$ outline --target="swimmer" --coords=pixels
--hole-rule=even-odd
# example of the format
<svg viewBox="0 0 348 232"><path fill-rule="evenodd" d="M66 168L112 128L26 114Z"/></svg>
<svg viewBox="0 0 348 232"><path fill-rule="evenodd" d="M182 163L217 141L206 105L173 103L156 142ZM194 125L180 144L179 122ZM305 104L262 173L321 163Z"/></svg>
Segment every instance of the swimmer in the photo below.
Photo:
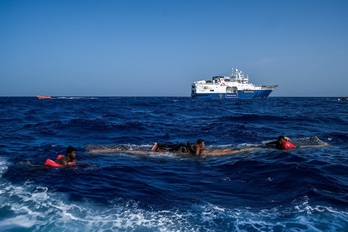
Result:
<svg viewBox="0 0 348 232"><path fill-rule="evenodd" d="M103 154L122 153L131 154L146 155L165 154L170 153L178 155L190 155L190 153L175 152L174 150L173 152L167 151L150 151L130 150L109 149L92 149L87 152L94 154ZM239 149L234 148L224 149L218 149L210 150L206 149L202 151L199 155L202 156L213 156L228 155L255 150L255 149L259 149L259 147L251 147L247 148Z"/></svg>
<svg viewBox="0 0 348 232"><path fill-rule="evenodd" d="M179 143L181 144L160 144L156 142L154 144L152 148L151 147L151 152L169 152L186 154L190 154L201 155L205 147L205 143L203 139L198 139L196 143L196 144L189 143L185 144Z"/></svg>
<svg viewBox="0 0 348 232"><path fill-rule="evenodd" d="M297 147L290 141L290 138L283 136L279 136L277 140L272 142L267 143L266 146L269 147L275 146L275 148L282 150L287 150L292 149Z"/></svg>
<svg viewBox="0 0 348 232"><path fill-rule="evenodd" d="M255 149L258 147L253 147L241 149L232 148L224 149L205 149L205 143L203 139L198 139L196 144L189 143L185 144L179 143L181 144L160 144L156 142L154 144L150 151L133 150L115 149L89 149L89 153L99 154L100 153L106 154L109 153L117 153L138 154L142 155L155 154L161 154L172 153L178 155L196 155L203 156L208 155L213 156L226 155L233 154L245 151L250 151Z"/></svg>
<svg viewBox="0 0 348 232"><path fill-rule="evenodd" d="M56 163L57 163L64 166L68 166L70 162L76 162L76 149L74 147L70 146L68 146L66 150L66 156L58 159L57 158Z"/></svg>

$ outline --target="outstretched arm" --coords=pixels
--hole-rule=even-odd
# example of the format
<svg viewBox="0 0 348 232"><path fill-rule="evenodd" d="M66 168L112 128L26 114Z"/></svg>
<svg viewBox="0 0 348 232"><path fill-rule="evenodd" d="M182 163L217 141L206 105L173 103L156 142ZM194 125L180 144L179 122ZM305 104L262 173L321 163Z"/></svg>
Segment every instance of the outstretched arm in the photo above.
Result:
<svg viewBox="0 0 348 232"><path fill-rule="evenodd" d="M94 154L103 154L118 153L135 154L158 154L161 152L148 151L144 151L128 150L110 149L92 149L87 152Z"/></svg>
<svg viewBox="0 0 348 232"><path fill-rule="evenodd" d="M324 144L310 145L306 145L296 146L299 148L316 147L329 146L331 145L327 143L322 143Z"/></svg>
<svg viewBox="0 0 348 232"><path fill-rule="evenodd" d="M229 155L244 152L251 151L257 149L257 147L252 147L248 148L237 149L233 148L231 149L215 150L203 150L202 155L220 156L221 155Z"/></svg>

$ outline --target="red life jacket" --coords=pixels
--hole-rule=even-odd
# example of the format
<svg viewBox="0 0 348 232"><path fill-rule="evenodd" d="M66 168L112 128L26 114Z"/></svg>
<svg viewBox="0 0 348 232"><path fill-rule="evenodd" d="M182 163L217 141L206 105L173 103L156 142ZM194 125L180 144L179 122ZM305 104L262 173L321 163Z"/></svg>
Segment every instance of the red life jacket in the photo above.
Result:
<svg viewBox="0 0 348 232"><path fill-rule="evenodd" d="M52 167L62 167L62 165L50 159L47 159L44 165ZM69 161L68 166L72 166L75 165L76 162L70 162ZM62 154L60 154L57 156L57 160L64 157Z"/></svg>
<svg viewBox="0 0 348 232"><path fill-rule="evenodd" d="M284 150L296 148L296 146L289 141L287 140L285 140L282 145L282 149L286 149Z"/></svg>

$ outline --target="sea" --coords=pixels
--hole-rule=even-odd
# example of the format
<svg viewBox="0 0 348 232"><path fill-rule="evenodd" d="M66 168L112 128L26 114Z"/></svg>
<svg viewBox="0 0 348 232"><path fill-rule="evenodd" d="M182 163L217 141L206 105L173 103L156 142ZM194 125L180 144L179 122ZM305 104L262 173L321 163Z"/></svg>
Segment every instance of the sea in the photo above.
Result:
<svg viewBox="0 0 348 232"><path fill-rule="evenodd" d="M331 97L270 97L266 99L199 99L187 97L54 97L50 99L38 99L34 97L0 97L0 231L106 231L205 231L348 231L348 102ZM206 149L244 148L274 140L280 135L285 135L292 139L316 136L330 146L300 147L287 151L261 147L257 149L219 156L204 156L167 154L129 154L122 152L102 154L91 153L87 148L91 145L141 147L150 149L154 142L169 143L195 142L198 138L205 139ZM45 159L55 159L58 154L64 154L69 144L77 149L77 163L74 167L56 168L44 166Z"/></svg>

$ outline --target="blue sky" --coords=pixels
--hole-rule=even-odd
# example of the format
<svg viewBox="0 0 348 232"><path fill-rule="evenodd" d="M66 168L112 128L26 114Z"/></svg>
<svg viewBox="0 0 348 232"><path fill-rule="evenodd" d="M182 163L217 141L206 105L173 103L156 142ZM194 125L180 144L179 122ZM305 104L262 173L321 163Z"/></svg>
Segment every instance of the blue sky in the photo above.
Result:
<svg viewBox="0 0 348 232"><path fill-rule="evenodd" d="M191 83L196 80L209 79L214 75L229 75L231 68L239 68L249 75L250 82L258 84L280 84L270 96L348 96L348 1L342 0L254 0L236 1L232 0L162 1L150 0L98 1L50 0L40 1L0 0L0 96L34 96L41 94L56 96L190 96Z"/></svg>

